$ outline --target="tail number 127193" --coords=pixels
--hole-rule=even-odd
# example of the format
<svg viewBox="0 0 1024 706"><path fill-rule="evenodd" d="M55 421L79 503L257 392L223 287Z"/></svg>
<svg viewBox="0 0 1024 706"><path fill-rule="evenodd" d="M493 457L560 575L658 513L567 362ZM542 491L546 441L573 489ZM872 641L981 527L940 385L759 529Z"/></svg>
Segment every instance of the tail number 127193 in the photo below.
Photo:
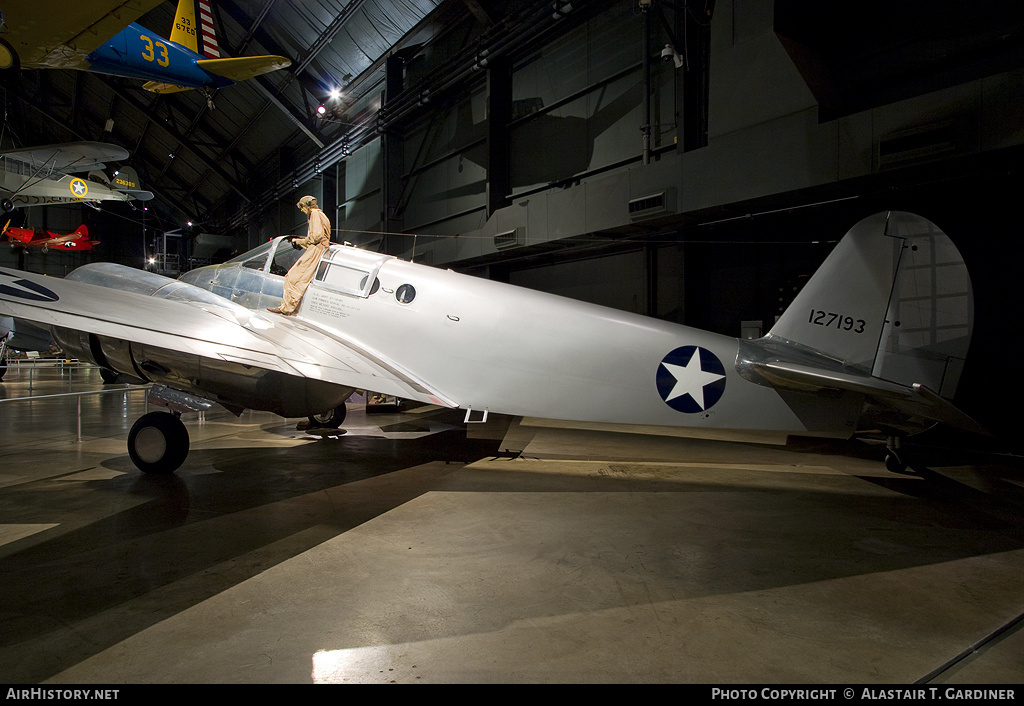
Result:
<svg viewBox="0 0 1024 706"><path fill-rule="evenodd" d="M866 322L862 319L855 319L850 316L844 316L841 314L812 309L810 312L809 323L827 327L834 327L840 330L851 331L855 333L863 333L866 329Z"/></svg>

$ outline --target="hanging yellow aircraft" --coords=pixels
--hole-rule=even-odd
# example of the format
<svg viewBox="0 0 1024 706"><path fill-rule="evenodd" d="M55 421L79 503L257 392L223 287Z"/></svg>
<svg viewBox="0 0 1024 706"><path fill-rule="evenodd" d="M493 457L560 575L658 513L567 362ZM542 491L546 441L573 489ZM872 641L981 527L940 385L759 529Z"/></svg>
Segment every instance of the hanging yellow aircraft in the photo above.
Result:
<svg viewBox="0 0 1024 706"><path fill-rule="evenodd" d="M19 3L2 11L3 25L0 29L0 70L18 68L46 68L73 69L146 80L145 89L159 94L200 88L205 92L230 85L290 65L290 59L274 55L221 58L217 46L209 0L179 0L170 38L166 40L132 21L161 3L153 0L96 0L74 3L63 0L37 0L31 3Z"/></svg>

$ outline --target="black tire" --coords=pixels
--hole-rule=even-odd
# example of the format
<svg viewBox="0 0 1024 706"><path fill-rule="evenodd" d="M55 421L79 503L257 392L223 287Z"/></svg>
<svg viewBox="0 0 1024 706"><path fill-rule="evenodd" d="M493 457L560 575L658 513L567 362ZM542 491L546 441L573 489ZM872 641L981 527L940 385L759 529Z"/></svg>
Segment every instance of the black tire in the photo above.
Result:
<svg viewBox="0 0 1024 706"><path fill-rule="evenodd" d="M889 452L885 459L885 466L888 471L895 473L906 473L907 465L897 454Z"/></svg>
<svg viewBox="0 0 1024 706"><path fill-rule="evenodd" d="M0 381L2 381L7 371L8 367L6 363L7 362L0 362Z"/></svg>
<svg viewBox="0 0 1024 706"><path fill-rule="evenodd" d="M165 412L150 412L137 420L129 433L127 443L129 456L139 470L148 474L170 474L179 468L187 456L189 449L189 437L186 427L176 415Z"/></svg>
<svg viewBox="0 0 1024 706"><path fill-rule="evenodd" d="M317 415L308 416L308 428L314 428L337 429L343 424L347 414L347 409L344 402L333 409Z"/></svg>
<svg viewBox="0 0 1024 706"><path fill-rule="evenodd" d="M100 372L101 378L104 384L113 384L117 383L119 375L117 372L106 368L100 368Z"/></svg>

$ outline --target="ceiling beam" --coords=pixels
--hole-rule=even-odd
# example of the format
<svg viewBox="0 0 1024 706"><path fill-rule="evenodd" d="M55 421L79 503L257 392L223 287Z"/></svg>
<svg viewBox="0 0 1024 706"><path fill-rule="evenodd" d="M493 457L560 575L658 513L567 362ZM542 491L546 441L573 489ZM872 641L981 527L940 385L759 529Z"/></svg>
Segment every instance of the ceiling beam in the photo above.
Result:
<svg viewBox="0 0 1024 706"><path fill-rule="evenodd" d="M247 202L251 199L243 185L226 173L220 166L200 152L193 148L185 135L181 134L177 129L164 122L154 120L155 107L162 96L159 96L147 106L114 82L98 75L93 75L106 83L114 92L118 96L136 110L147 122L157 126L177 143L176 151L183 149L200 161L210 170L226 182L229 186L233 190Z"/></svg>

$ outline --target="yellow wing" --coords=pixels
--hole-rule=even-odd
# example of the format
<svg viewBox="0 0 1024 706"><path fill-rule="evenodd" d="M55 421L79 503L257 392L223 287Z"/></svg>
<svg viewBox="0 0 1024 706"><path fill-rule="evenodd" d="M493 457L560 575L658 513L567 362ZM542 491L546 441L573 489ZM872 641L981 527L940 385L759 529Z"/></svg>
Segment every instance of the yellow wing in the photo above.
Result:
<svg viewBox="0 0 1024 706"><path fill-rule="evenodd" d="M86 55L164 0L94 0L75 2L64 0L34 0L30 2L5 2L2 9L5 29L2 38L13 48L23 68L75 68L83 64Z"/></svg>

